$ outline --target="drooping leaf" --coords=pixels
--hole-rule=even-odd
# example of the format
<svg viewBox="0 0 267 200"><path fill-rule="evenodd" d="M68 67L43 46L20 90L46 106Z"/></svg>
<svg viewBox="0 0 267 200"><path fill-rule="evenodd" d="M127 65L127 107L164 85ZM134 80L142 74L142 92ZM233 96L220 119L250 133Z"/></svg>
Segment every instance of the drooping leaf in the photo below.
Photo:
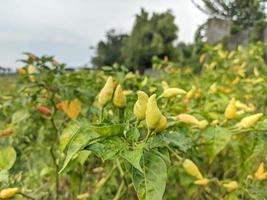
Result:
<svg viewBox="0 0 267 200"><path fill-rule="evenodd" d="M82 123L81 125L80 123L80 128L78 132L73 136L68 146L68 148L65 160L62 168L59 173L61 173L66 167L73 157L77 152L93 142L95 139L99 138L99 134L98 134L91 129L89 124L87 125L86 123Z"/></svg>
<svg viewBox="0 0 267 200"><path fill-rule="evenodd" d="M163 195L165 190L167 177L167 168L166 164L162 158L158 155L152 151L150 152L145 152L145 153L142 159L142 164L144 172L142 174L140 171L133 167L132 170L132 177L134 186L138 196L139 200L162 200Z"/></svg>
<svg viewBox="0 0 267 200"><path fill-rule="evenodd" d="M0 170L7 170L11 169L14 164L16 160L16 153L15 149L11 146L6 147L0 148Z"/></svg>
<svg viewBox="0 0 267 200"><path fill-rule="evenodd" d="M80 125L75 121L71 121L66 127L63 131L62 135L60 137L60 150L63 151L64 151L66 147L69 143L71 139L80 129Z"/></svg>

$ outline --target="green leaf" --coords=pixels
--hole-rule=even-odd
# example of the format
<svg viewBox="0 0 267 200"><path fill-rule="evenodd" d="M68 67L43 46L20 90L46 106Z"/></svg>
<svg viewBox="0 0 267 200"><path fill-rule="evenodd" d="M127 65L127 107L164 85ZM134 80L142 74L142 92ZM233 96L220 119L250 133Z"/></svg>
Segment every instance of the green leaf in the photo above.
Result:
<svg viewBox="0 0 267 200"><path fill-rule="evenodd" d="M140 146L136 146L138 147L132 150L127 150L123 152L122 151L121 157L122 157L126 160L133 166L141 172L143 172L143 171L140 165L140 161L143 154L143 151L144 145L138 145Z"/></svg>
<svg viewBox="0 0 267 200"><path fill-rule="evenodd" d="M171 132L161 135L157 135L153 137L154 138L148 141L150 142L149 147L152 148L165 147L168 145L176 147L180 150L184 152L186 152L192 145L192 140L183 133L175 131L169 131Z"/></svg>
<svg viewBox="0 0 267 200"><path fill-rule="evenodd" d="M127 145L123 140L116 136L112 137L110 137L100 142L91 145L87 148L90 150L97 156L103 160L108 160L117 158L117 155L126 150L128 147Z"/></svg>
<svg viewBox="0 0 267 200"><path fill-rule="evenodd" d="M13 114L12 119L12 123L15 124L19 123L24 120L28 118L30 115L27 110L20 110L18 111L17 111Z"/></svg>
<svg viewBox="0 0 267 200"><path fill-rule="evenodd" d="M98 134L93 131L92 130L90 126L85 123L80 123L80 128L78 132L73 136L68 146L67 154L62 168L59 173L61 173L66 167L71 160L77 152L93 142L96 142L95 139L99 138L99 134Z"/></svg>
<svg viewBox="0 0 267 200"><path fill-rule="evenodd" d="M124 124L97 124L95 125L91 125L91 129L100 135L100 136L107 137L119 135L123 135L123 133L125 126Z"/></svg>
<svg viewBox="0 0 267 200"><path fill-rule="evenodd" d="M81 150L83 151L79 151L77 157L78 162L82 165L84 164L88 157L92 152L87 150Z"/></svg>
<svg viewBox="0 0 267 200"><path fill-rule="evenodd" d="M16 160L16 152L14 148L10 146L9 147L5 147L0 149L0 170L7 170L11 169L14 164Z"/></svg>
<svg viewBox="0 0 267 200"><path fill-rule="evenodd" d="M63 152L69 143L72 138L80 129L80 124L75 121L71 121L66 127L63 131L62 135L60 137L60 150Z"/></svg>
<svg viewBox="0 0 267 200"><path fill-rule="evenodd" d="M144 173L142 173L138 170L136 168L132 168L132 177L134 186L138 196L139 200L161 200L163 196L165 190L167 177L167 167L163 159L158 155L154 152L153 151L149 152L145 152L142 161Z"/></svg>
<svg viewBox="0 0 267 200"><path fill-rule="evenodd" d="M224 128L220 127L209 127L203 131L202 134L207 144L207 150L209 157L209 161L212 162L216 156L216 155L220 153L230 141L232 136L232 133L228 130Z"/></svg>

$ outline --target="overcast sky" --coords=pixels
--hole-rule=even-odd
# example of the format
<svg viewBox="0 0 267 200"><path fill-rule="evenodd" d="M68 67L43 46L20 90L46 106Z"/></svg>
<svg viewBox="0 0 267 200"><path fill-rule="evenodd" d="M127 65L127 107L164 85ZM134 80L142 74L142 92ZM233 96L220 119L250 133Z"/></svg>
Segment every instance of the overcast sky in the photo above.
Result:
<svg viewBox="0 0 267 200"><path fill-rule="evenodd" d="M0 0L0 66L15 68L20 65L15 61L21 57L21 52L31 52L40 55L53 55L60 61L72 66L81 66L87 63L95 51L89 49L90 46L95 46L99 40L103 39L107 30L114 28L122 33L130 31L135 18L135 14L139 13L141 6L152 13L152 11L159 12L171 9L176 18L176 23L180 29L178 36L180 41L193 42L194 33L198 26L204 22L207 17L202 13L192 4L190 0Z"/></svg>

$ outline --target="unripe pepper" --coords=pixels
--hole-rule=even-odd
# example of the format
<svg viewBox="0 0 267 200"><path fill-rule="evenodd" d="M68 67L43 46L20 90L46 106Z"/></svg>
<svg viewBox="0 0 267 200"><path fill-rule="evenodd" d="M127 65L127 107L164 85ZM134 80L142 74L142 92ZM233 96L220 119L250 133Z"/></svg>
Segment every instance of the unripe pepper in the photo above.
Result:
<svg viewBox="0 0 267 200"><path fill-rule="evenodd" d="M183 164L183 167L188 174L197 178L198 179L203 179L203 177L198 168L193 161L192 161L188 159L187 159L183 162L182 166Z"/></svg>
<svg viewBox="0 0 267 200"><path fill-rule="evenodd" d="M156 94L153 94L153 95L149 97L147 105L146 114L146 120L147 126L150 130L154 130L157 126L159 121L160 121L162 115L157 105Z"/></svg>
<svg viewBox="0 0 267 200"><path fill-rule="evenodd" d="M153 130L157 133L158 133L162 132L165 128L166 129L168 124L167 119L164 115L162 115L158 124L155 130Z"/></svg>
<svg viewBox="0 0 267 200"><path fill-rule="evenodd" d="M113 78L110 76L109 76L104 86L100 92L98 98L98 102L101 107L103 107L110 101L111 101L113 94L114 86L113 82Z"/></svg>
<svg viewBox="0 0 267 200"><path fill-rule="evenodd" d="M124 108L126 105L127 99L126 101L126 96L125 96L121 87L121 85L118 85L116 88L116 89L114 93L113 102L116 107L120 108Z"/></svg>
<svg viewBox="0 0 267 200"><path fill-rule="evenodd" d="M236 125L237 128L249 128L255 125L257 121L261 118L263 114L262 113L258 113L258 114L251 115L244 118L237 124Z"/></svg>
<svg viewBox="0 0 267 200"><path fill-rule="evenodd" d="M138 91L137 93L138 97L138 99L134 105L134 109L133 110L134 114L139 121L144 120L146 116L146 111L148 99L149 98L147 94L146 93L142 91Z"/></svg>
<svg viewBox="0 0 267 200"><path fill-rule="evenodd" d="M238 183L235 181L231 181L228 183L223 184L223 187L227 189L229 192L235 190L239 187Z"/></svg>
<svg viewBox="0 0 267 200"><path fill-rule="evenodd" d="M166 98L170 98L174 97L178 95L181 95L186 94L186 91L182 89L178 88L168 88L166 89L165 89L161 95L162 97Z"/></svg>
<svg viewBox="0 0 267 200"><path fill-rule="evenodd" d="M8 199L12 197L18 192L18 188L6 188L8 189L4 189L0 191L0 199Z"/></svg>
<svg viewBox="0 0 267 200"><path fill-rule="evenodd" d="M48 108L47 107L42 105L38 105L37 108L38 111L46 116L50 116L52 113L52 111Z"/></svg>
<svg viewBox="0 0 267 200"><path fill-rule="evenodd" d="M227 119L232 119L236 117L237 111L235 98L232 98L229 103L225 111L224 115L226 118Z"/></svg>

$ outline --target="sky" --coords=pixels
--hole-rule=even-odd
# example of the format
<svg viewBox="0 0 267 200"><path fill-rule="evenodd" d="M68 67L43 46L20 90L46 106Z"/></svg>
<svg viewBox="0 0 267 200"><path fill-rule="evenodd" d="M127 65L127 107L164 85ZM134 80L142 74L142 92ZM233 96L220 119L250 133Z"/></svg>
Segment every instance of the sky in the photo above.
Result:
<svg viewBox="0 0 267 200"><path fill-rule="evenodd" d="M208 17L198 10L191 2L191 0L0 0L0 66L7 67L14 69L22 64L16 61L23 57L22 52L31 52L39 56L44 55L54 55L58 61L65 63L69 66L82 66L89 63L91 58L94 54L94 50L89 47L96 46L98 41L104 39L106 31L113 28L117 30L121 33L129 33L133 25L135 19L135 15L139 13L141 8L145 8L148 12L163 12L170 9L176 17L175 24L179 27L178 40L188 43L193 41L195 31L199 25L205 22Z"/></svg>

